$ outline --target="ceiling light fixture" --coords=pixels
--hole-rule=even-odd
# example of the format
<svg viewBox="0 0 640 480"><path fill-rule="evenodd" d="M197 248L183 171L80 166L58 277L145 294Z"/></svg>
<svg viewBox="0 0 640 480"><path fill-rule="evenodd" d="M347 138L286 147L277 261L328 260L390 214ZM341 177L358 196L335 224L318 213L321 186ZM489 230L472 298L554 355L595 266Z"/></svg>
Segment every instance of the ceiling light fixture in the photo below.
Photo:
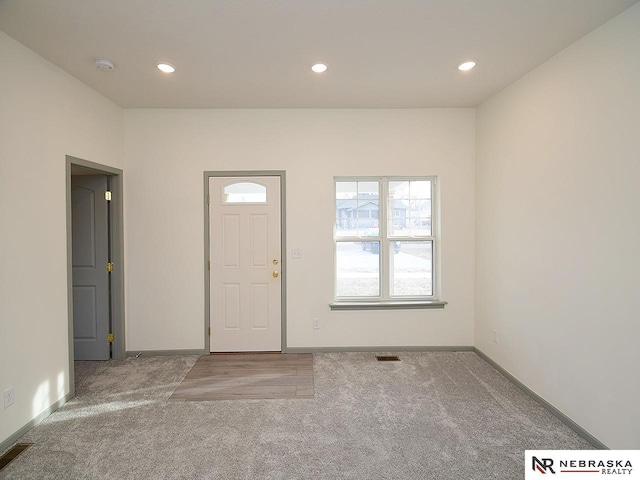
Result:
<svg viewBox="0 0 640 480"><path fill-rule="evenodd" d="M467 61L458 65L458 70L463 71L468 71L472 69L476 66L476 62L474 61Z"/></svg>
<svg viewBox="0 0 640 480"><path fill-rule="evenodd" d="M95 59L95 64L98 69L105 71L111 71L115 69L115 67L114 63L110 60L106 58L100 57L99 57Z"/></svg>
<svg viewBox="0 0 640 480"><path fill-rule="evenodd" d="M174 66L170 64L166 63L158 63L157 66L158 69L165 73L172 73L176 70Z"/></svg>
<svg viewBox="0 0 640 480"><path fill-rule="evenodd" d="M322 73L326 71L328 67L326 64L322 63L316 63L311 66L311 70L316 73Z"/></svg>

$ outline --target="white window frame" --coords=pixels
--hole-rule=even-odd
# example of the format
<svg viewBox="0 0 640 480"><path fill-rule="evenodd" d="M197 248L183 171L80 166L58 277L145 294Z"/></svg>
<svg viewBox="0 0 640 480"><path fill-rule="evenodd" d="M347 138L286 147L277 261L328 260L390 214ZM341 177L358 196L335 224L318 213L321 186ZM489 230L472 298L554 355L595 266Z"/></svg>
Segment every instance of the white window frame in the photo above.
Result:
<svg viewBox="0 0 640 480"><path fill-rule="evenodd" d="M366 176L341 176L334 178L333 192L334 212L333 232L334 246L334 302L330 305L332 309L387 308L443 308L446 302L440 300L440 264L439 191L438 176L384 176L380 177ZM388 215L389 183L398 181L431 181L431 235L415 237L409 236L388 236ZM378 297L338 297L337 292L338 279L337 274L337 247L340 242L361 242L366 241L379 242L380 246L379 253L380 291ZM377 182L379 186L379 231L377 236L338 236L335 215L336 188L338 182ZM418 241L432 242L432 295L426 296L390 296L391 287L390 256L393 249L390 245L397 241Z"/></svg>

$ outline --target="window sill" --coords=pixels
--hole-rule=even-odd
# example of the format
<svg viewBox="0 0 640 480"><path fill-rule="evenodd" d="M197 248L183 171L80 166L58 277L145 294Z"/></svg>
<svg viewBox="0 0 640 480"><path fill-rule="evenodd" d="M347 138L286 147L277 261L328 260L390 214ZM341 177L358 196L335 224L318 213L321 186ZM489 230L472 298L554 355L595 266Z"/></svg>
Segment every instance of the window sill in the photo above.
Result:
<svg viewBox="0 0 640 480"><path fill-rule="evenodd" d="M329 304L331 310L387 310L410 309L443 309L448 302L436 300L426 300L424 301L397 301L375 302L336 302Z"/></svg>

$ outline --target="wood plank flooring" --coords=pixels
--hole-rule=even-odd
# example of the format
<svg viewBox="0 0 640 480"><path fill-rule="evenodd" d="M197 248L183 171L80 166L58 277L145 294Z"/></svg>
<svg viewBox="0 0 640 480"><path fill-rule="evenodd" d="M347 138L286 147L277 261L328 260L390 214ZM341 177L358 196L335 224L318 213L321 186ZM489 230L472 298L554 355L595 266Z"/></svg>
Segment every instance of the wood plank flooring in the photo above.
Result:
<svg viewBox="0 0 640 480"><path fill-rule="evenodd" d="M305 399L314 398L313 365L313 354L218 354L201 356L194 366L171 396L168 401L201 401L247 399Z"/></svg>

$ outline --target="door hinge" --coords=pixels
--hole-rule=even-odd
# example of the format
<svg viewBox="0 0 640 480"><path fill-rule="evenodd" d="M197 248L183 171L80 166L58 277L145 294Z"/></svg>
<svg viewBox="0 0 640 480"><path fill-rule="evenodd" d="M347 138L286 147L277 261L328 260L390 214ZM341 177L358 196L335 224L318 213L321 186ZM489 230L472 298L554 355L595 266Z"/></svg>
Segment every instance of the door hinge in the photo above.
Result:
<svg viewBox="0 0 640 480"><path fill-rule="evenodd" d="M211 334L211 327L209 327L208 329L209 337Z"/></svg>
<svg viewBox="0 0 640 480"><path fill-rule="evenodd" d="M114 341L114 335L113 333L109 333L107 337L108 343L113 343Z"/></svg>
<svg viewBox="0 0 640 480"><path fill-rule="evenodd" d="M208 196L207 202L210 206L211 201L211 197L209 193Z"/></svg>
<svg viewBox="0 0 640 480"><path fill-rule="evenodd" d="M208 264L208 269L210 272L211 268L211 263L209 259Z"/></svg>
<svg viewBox="0 0 640 480"><path fill-rule="evenodd" d="M112 197L112 192L110 191L106 191L105 194L105 200L107 201L111 201Z"/></svg>
<svg viewBox="0 0 640 480"><path fill-rule="evenodd" d="M112 272L114 268L114 264L112 262L108 262L106 266L106 268L107 272L111 273Z"/></svg>

